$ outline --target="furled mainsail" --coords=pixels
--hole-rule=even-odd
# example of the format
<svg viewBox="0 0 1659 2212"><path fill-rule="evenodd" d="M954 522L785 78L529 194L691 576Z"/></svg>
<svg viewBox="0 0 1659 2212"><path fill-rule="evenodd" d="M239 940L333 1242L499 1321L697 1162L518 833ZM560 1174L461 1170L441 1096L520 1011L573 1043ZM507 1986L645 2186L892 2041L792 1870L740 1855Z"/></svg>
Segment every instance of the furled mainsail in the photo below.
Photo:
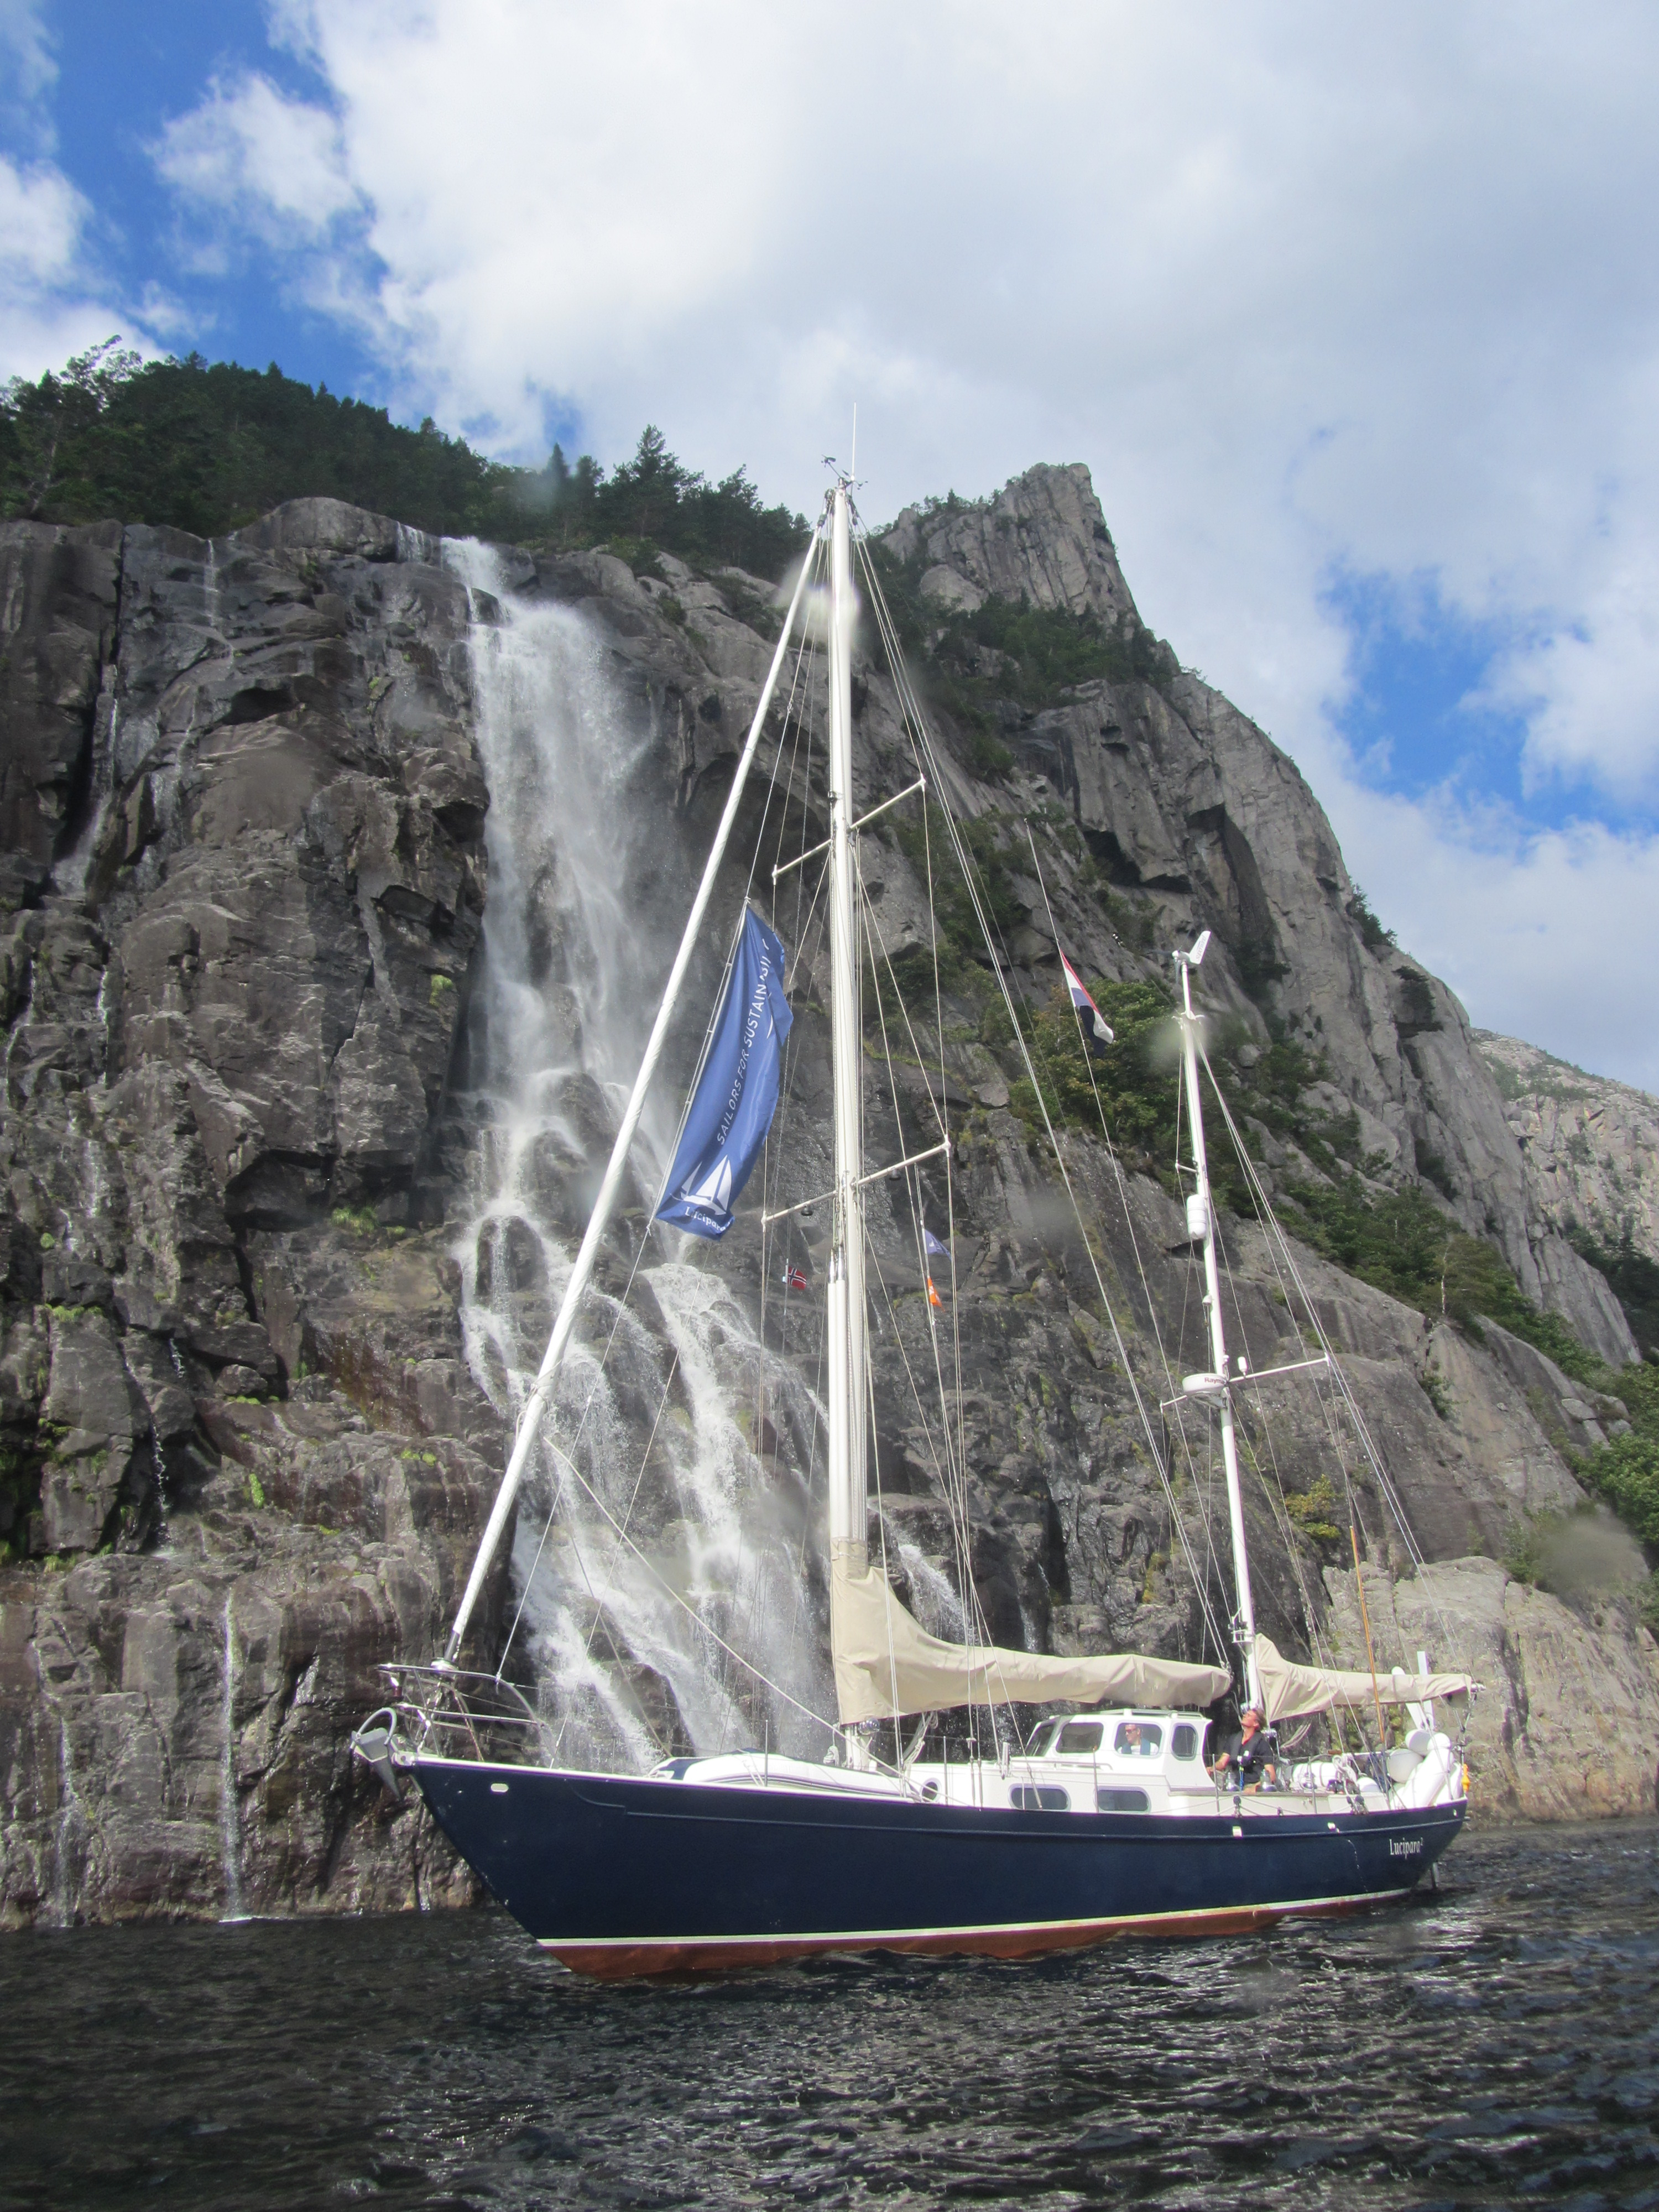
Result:
<svg viewBox="0 0 1659 2212"><path fill-rule="evenodd" d="M925 1632L893 1595L880 1568L837 1556L831 1576L831 1641L840 1717L843 1724L975 1705L1114 1701L1142 1707L1201 1709L1230 1689L1231 1675L1224 1668L1127 1654L1086 1657L1051 1656L988 1646L955 1645Z"/></svg>
<svg viewBox="0 0 1659 2212"><path fill-rule="evenodd" d="M1258 1633L1255 1641L1256 1662L1268 1722L1339 1709L1370 1711L1377 1702L1385 1706L1417 1704L1465 1695L1480 1686L1466 1674L1449 1673L1408 1674L1398 1667L1388 1672L1324 1669L1286 1661L1267 1637Z"/></svg>

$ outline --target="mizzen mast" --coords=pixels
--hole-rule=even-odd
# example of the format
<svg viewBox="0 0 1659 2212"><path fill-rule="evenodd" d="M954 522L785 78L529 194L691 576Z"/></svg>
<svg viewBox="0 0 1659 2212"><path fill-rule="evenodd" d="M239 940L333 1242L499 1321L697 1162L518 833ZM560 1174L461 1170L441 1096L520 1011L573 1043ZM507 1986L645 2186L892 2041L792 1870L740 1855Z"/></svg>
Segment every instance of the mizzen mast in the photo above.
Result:
<svg viewBox="0 0 1659 2212"><path fill-rule="evenodd" d="M1199 1075L1199 1036L1203 1018L1194 1012L1191 994L1192 973L1201 963L1212 936L1206 929L1190 949L1173 955L1180 971L1183 1006L1176 1018L1181 1036L1194 1188L1188 1200L1188 1230L1202 1237L1205 1283L1204 1306L1208 1325L1212 1372L1182 1378L1186 1395L1218 1399L1236 1583L1234 1631L1243 1660L1248 1702L1260 1705L1261 1695L1255 1652L1255 1633L1232 1401L1233 1377L1229 1365L1220 1296L1214 1209L1207 1164Z"/></svg>

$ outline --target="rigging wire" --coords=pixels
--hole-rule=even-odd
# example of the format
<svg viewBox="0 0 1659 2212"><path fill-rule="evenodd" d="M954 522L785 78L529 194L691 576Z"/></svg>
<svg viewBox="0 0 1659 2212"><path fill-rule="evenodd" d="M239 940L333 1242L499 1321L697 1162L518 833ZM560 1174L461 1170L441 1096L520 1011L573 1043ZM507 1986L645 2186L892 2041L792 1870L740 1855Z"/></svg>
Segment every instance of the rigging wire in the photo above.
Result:
<svg viewBox="0 0 1659 2212"><path fill-rule="evenodd" d="M1127 1183L1110 1132L1079 1010L1073 1003L1073 1016L1099 1121L1103 1146L1114 1176L1158 1358L1171 1400L1179 1396L1176 1380L1170 1362L1136 1231ZM1172 1480L1162 1462L1154 1455L1175 1531L1178 1536L1205 1620L1218 1653L1225 1654L1229 1646L1215 1619L1208 1598L1208 1577L1201 1573L1182 1521ZM1060 939L1048 892L1029 820L1024 823L1038 888L1042 892L1053 940L1059 950ZM1205 1513L1204 1524L1209 1568L1219 1577L1221 1571L1209 1515ZM1196 1487L1195 1470L1183 1423L1175 1424ZM1177 1081L1177 1158L1181 1087ZM1113 1272L1128 1297L1119 1271Z"/></svg>
<svg viewBox="0 0 1659 2212"><path fill-rule="evenodd" d="M664 1195L693 1098L714 1038L720 1006L736 956L777 781L783 748L781 743L774 749L771 772L742 902L698 1054L696 1073L688 1090L644 1233L637 1241L622 1295L616 1302L611 1329L598 1362L596 1378L585 1401L569 1449L578 1449L605 1382L611 1350L650 1241L650 1231ZM794 656L790 685L780 725L787 732L801 690L803 665L810 665L810 643L805 625ZM520 1624L533 1583L533 1571L526 1582L495 1670L500 1680ZM562 1494L562 1480L554 1486L553 1500L537 1548L537 1562L543 1554ZM809 565L822 556L822 539L817 533L806 556ZM567 1458L566 1451L550 1437L549 1448ZM586 1565L577 1553L586 1582Z"/></svg>
<svg viewBox="0 0 1659 2212"><path fill-rule="evenodd" d="M1207 1595L1207 1578L1201 1570L1188 1537L1166 1462L1167 1446L1160 1448L1139 1384L1129 1359L1115 1305L1108 1295L1096 1249L1085 1224L1071 1164L1056 1131L1031 1053L1034 1043L1038 1058L1043 1057L1035 1030L1028 1036L1028 1024L1021 1022L1014 993L1020 991L1000 920L967 840L948 806L941 809L947 842L963 883L975 917L992 953L994 973L1003 1005L1007 1013L1017 1049L1037 1103L1048 1141L1080 1231L1097 1290L1109 1323L1121 1371L1124 1375L1170 1511L1172 1525L1176 1528L1207 1626L1219 1649L1225 1650L1225 1643L1218 1629ZM953 1152L947 1150L944 1164L952 1297L951 1317L954 1330L955 1424L951 1419L951 1389L946 1382L939 1330L931 1306L926 1309L939 1399L944 1467L933 1443L933 1428L922 1405L921 1386L908 1356L896 1304L888 1297L888 1310L894 1321L894 1334L934 1461L934 1470L952 1507L953 1533L957 1535L963 1596L982 1626L984 1618L981 1600L970 1571L969 1504L967 1496L967 1454L962 1362L960 1299L957 1296ZM948 1137L948 1083L940 975L940 942L931 845L931 823L927 797L921 804L928 912L934 975L936 1037L939 1050L939 1090L935 1095L927 1056L922 1051L903 994L899 988L890 950L884 945L878 923L875 922L855 846L859 918L872 936L890 979L930 1107L942 1133ZM894 690L899 703L901 727L909 735L911 750L931 785L945 789L941 766L898 649L896 631L871 557L866 532L860 520L856 543L863 574L870 586L878 624L890 658ZM720 1636L659 1573L627 1532L644 1474L645 1462L642 1460L632 1496L620 1523L582 1474L561 1443L550 1437L549 1448L617 1534L613 1563L625 1544L695 1622L723 1650L775 1696L822 1725L833 1725L773 1681L762 1670ZM790 754L774 855L781 854L793 796L797 763L805 741L809 762L804 788L810 792L810 755L811 740L810 718L815 688L811 673L816 667L816 654L809 655L804 633L795 659L790 696L782 718L782 726L787 732L794 718L794 744ZM1275 1236L1318 1340L1331 1359L1330 1372L1350 1413L1367 1458L1370 1461L1383 1496L1390 1502L1414 1558L1419 1558L1398 1496L1383 1469L1346 1378L1325 1342L1293 1257L1269 1211L1268 1255L1276 1270L1280 1263L1279 1251L1273 1247ZM720 990L702 1041L696 1072L688 1092L671 1153L669 1171L711 1044L723 996L743 928L743 921L754 886L756 867L758 867L785 751L781 740L775 746L760 826L754 841L743 907L739 910L738 927L726 955ZM1115 1148L1079 1021L1080 1040L1113 1176L1115 1180L1161 1365L1174 1394L1174 1379L1136 1231L1121 1162ZM599 1364L600 1381L593 1386L582 1409L574 1443L579 1447L602 1382L604 1370L649 1237L650 1223L640 1241ZM769 1225L763 1220L762 1231L761 1331L757 1344L757 1421L763 1416L765 1400L766 1347L765 1346L768 1255L770 1249ZM924 1188L918 1170L914 1166L906 1170L905 1182L923 1281L929 1277L924 1224ZM807 909L805 929L799 928L801 902L806 890L805 865L798 870L800 879L794 894L797 926L795 964L798 970L805 949L805 936L810 933L825 878L822 871ZM901 1136L904 1129L885 1009L878 983L876 995L884 1059ZM1289 1535L1288 1520L1283 1505L1284 1485L1274 1460L1274 1478L1280 1493L1276 1507L1254 1449L1250 1462L1272 1510L1285 1525L1285 1533ZM1230 1132L1243 1159L1253 1196L1260 1203L1266 1202L1224 1098L1220 1101ZM886 1516L881 1510L880 1465L878 1458L874 1473L884 1571L886 1566ZM821 1405L815 1393L813 1401L817 1418L810 1425L808 1495L814 1466ZM647 1459L653 1442L678 1362L678 1352L647 1447ZM807 708L800 716L793 716L798 688L805 666ZM800 810L802 855L805 860L809 800L804 794ZM1203 1517L1211 1566L1218 1565L1208 1514ZM1180 1421L1176 1425L1190 1470L1194 1466L1191 1444ZM773 1163L771 1137L767 1146L769 1157L763 1164L762 1188L766 1191ZM866 1364L865 1389L874 1409L874 1364ZM1297 1571L1311 1634L1315 1631L1305 1586L1302 1583L1299 1562ZM886 1282L880 1266L880 1255L871 1248L878 1281L886 1296ZM822 534L815 533L809 562L822 557ZM1107 1251L1106 1262L1117 1280L1120 1292L1129 1304L1128 1295ZM1029 823L1026 826L1034 863L1042 884L1042 873ZM1238 1299L1230 1261L1226 1263L1236 1311ZM509 1634L509 1647L524 1609L523 1597ZM773 1179L782 1176L783 1159L781 1144ZM562 1470L555 1496L555 1510L565 1486ZM1054 919L1046 884L1042 886L1052 927ZM538 1565L547 1540L547 1528L538 1548ZM823 1344L818 1345L821 1381ZM1180 1173L1177 1108L1177 1172ZM1346 1459L1340 1460L1347 1483ZM1300 1321L1291 1315L1300 1337ZM773 911L776 912L775 883L773 896ZM1204 1065L1215 1082L1206 1058ZM1293 1540L1289 1544L1294 1559L1296 1549ZM1260 1393L1253 1394L1259 1410ZM530 1578L526 1578L525 1595L527 1596ZM658 1204L661 1202L662 1191L658 1192ZM988 1705L994 1705L988 1694Z"/></svg>
<svg viewBox="0 0 1659 2212"><path fill-rule="evenodd" d="M1444 1610L1423 1574L1427 1562L1416 1540L1401 1500L1376 1443L1346 1372L1317 1318L1314 1304L1287 1237L1273 1212L1257 1172L1244 1147L1230 1109L1212 1073L1211 1078L1226 1126L1240 1156L1242 1166L1265 1217L1264 1227L1302 1303L1313 1338L1329 1363L1328 1372L1353 1425L1354 1432L1377 1483L1378 1490L1397 1528L1419 1581L1423 1581L1437 1624L1455 1659L1462 1663L1462 1639L1455 1634Z"/></svg>
<svg viewBox="0 0 1659 2212"><path fill-rule="evenodd" d="M829 1729L835 1725L769 1678L754 1662L724 1638L671 1583L617 1521L603 1499L555 1440L550 1440L550 1448L566 1465L571 1476L617 1535L672 1601L683 1610L696 1627L773 1695L817 1724Z"/></svg>
<svg viewBox="0 0 1659 2212"><path fill-rule="evenodd" d="M1083 1221L1070 1169L1054 1128L1007 980L1009 963L996 960L994 937L1001 937L988 909L977 872L952 814L942 811L951 849L986 942L993 950L995 975L1021 1060L1031 1085L1048 1140L1079 1226L1103 1306L1107 1314L1121 1368L1126 1378L1153 1461L1167 1489L1168 1474L1139 1383L1127 1353L1115 1308L1106 1291L1094 1249ZM903 664L897 650L896 635L874 567L861 536L860 542L863 573L869 583L879 623L923 764L936 782L943 784L937 756L908 679L896 677Z"/></svg>

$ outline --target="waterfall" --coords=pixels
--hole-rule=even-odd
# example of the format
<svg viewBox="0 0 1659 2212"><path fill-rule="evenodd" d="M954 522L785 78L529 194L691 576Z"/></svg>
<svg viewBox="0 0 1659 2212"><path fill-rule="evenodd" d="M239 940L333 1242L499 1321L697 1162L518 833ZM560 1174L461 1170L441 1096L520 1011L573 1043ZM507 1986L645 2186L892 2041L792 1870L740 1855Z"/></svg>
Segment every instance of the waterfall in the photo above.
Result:
<svg viewBox="0 0 1659 2212"><path fill-rule="evenodd" d="M222 1867L225 1896L222 1921L245 1920L240 1866L241 1838L234 1756L235 1741L234 1714L234 1638L232 1591L227 1592L222 1617L222 1743L219 1814Z"/></svg>
<svg viewBox="0 0 1659 2212"><path fill-rule="evenodd" d="M973 1641L959 1595L947 1576L914 1544L900 1539L896 1546L912 1591L912 1611L927 1632L951 1642Z"/></svg>
<svg viewBox="0 0 1659 2212"><path fill-rule="evenodd" d="M825 1737L788 1702L830 1712L828 1669L804 1565L813 1539L806 1483L819 1411L795 1367L763 1347L753 1321L696 1239L658 1231L646 1246L629 1304L618 1303L627 1263L600 1275L562 1371L551 1428L579 1482L546 1441L520 1507L511 1599L562 1763L639 1771L671 1752L726 1750L759 1743L816 1755ZM679 872L648 711L621 694L599 636L577 611L515 596L489 548L450 541L444 556L472 595L471 659L478 738L491 793L483 958L469 1016L467 1084L480 1130L470 1213L456 1240L465 1346L475 1376L503 1418L515 1420L534 1376L621 1108L638 1066L683 917L672 890ZM672 1145L679 1102L666 1079L648 1104L633 1156L640 1207L648 1205ZM787 1694L773 1697L726 1644ZM639 1548L620 1539L583 1484Z"/></svg>
<svg viewBox="0 0 1659 2212"><path fill-rule="evenodd" d="M84 1879L88 1826L84 1808L76 1784L67 1723L60 1716L58 1741L60 1800L53 1886L53 1909L58 1924L66 1927L75 1924L77 1899Z"/></svg>

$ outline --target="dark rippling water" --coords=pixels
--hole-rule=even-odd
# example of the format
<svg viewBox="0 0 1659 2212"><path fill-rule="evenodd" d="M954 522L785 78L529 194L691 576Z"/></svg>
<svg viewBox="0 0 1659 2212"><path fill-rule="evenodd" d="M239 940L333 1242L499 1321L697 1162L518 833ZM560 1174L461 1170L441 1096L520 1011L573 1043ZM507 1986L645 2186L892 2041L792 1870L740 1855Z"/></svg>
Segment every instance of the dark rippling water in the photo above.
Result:
<svg viewBox="0 0 1659 2212"><path fill-rule="evenodd" d="M1451 1852L1439 1893L1372 1917L1206 1944L1127 1944L1032 1965L836 1961L702 1984L599 1988L550 1968L504 1915L48 1932L0 1939L0 2207L308 2208L380 2199L406 2207L945 2204L1329 2207L1554 2205L1659 2208L1659 1824L1644 1822L1468 1837Z"/></svg>

